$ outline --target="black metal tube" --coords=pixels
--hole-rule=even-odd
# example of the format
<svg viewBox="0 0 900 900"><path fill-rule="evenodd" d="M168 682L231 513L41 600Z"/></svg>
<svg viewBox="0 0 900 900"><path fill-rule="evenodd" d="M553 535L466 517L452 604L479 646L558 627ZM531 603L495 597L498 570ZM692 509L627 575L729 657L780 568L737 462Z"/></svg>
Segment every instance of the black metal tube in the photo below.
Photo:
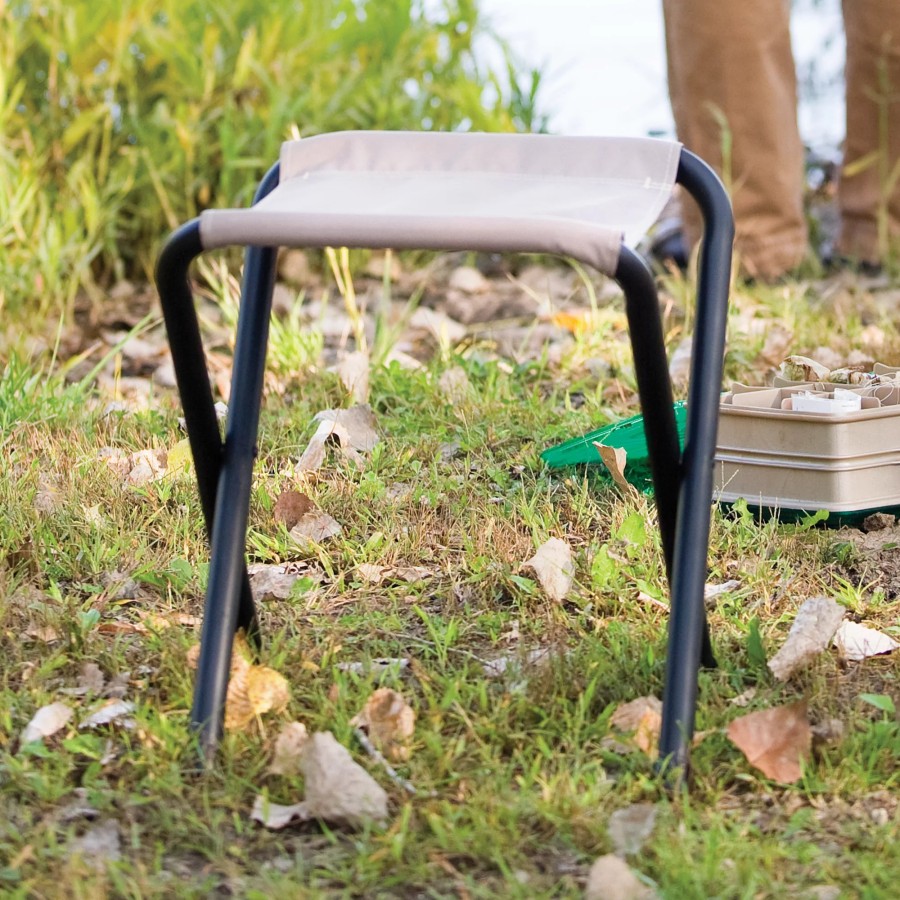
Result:
<svg viewBox="0 0 900 900"><path fill-rule="evenodd" d="M656 285L653 277L642 258L623 245L614 277L625 293L626 311L634 358L635 371L641 406L667 574L671 580L673 561L680 473L681 451L676 422Z"/></svg>
<svg viewBox="0 0 900 900"><path fill-rule="evenodd" d="M252 477L262 393L272 295L275 277L276 248L248 247L245 256L241 305L238 322L224 451L217 493L218 500L211 542L211 560L196 687L190 722L200 733L201 750L208 761L212 759L223 731L224 707L230 673L231 649L244 587L246 538ZM279 170L276 164L266 175L256 192L255 203L277 186Z"/></svg>
<svg viewBox="0 0 900 900"><path fill-rule="evenodd" d="M715 172L697 157L683 149L676 180L696 199L704 219L704 239L700 259L695 335L688 398L688 414L682 465L682 481L676 528L677 537L672 572L672 601L660 751L663 767L686 770L689 744L694 727L699 662L713 662L709 647L704 654L705 618L704 592L707 570L707 556L696 551L698 547L708 548L713 481L713 470L724 359L721 351L725 343L734 226L729 198Z"/></svg>

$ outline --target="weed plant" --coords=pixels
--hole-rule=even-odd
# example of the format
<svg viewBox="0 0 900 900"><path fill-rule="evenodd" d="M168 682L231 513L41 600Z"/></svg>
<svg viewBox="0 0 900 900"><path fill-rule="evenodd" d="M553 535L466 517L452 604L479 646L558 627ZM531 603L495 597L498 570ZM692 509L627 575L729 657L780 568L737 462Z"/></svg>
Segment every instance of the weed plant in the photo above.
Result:
<svg viewBox="0 0 900 900"><path fill-rule="evenodd" d="M342 129L539 130L543 123L535 108L539 75L519 71L500 40L483 25L473 0L276 0L263 4L245 0L148 0L140 3L117 0L9 0L0 6L0 310L45 314L48 309L67 308L80 288L95 293L112 277L147 276L159 241L171 229L209 205L243 205L250 201L255 182L276 158L283 139ZM504 62L497 68L485 68L477 44L499 44Z"/></svg>
<svg viewBox="0 0 900 900"><path fill-rule="evenodd" d="M224 740L216 772L198 778L188 719L192 677L184 659L197 634L178 624L133 630L148 615L200 614L208 559L195 485L184 469L142 486L129 486L98 450L173 449L183 440L176 397L160 389L147 411L110 412L89 388L13 360L0 378L0 560L0 893L12 897L203 897L223 893L249 897L580 897L591 860L613 848L607 826L612 812L635 803L657 804L657 828L629 862L669 898L821 896L826 886L848 897L889 898L898 879L897 655L846 665L829 651L785 685L774 681L765 666L805 598L826 594L846 606L848 615L897 635L897 594L842 534L807 522L758 521L745 507L714 514L709 580L739 582L709 609L719 668L701 674L697 725L707 736L694 750L691 794L668 794L647 758L608 741L610 716L618 703L661 691L665 665L667 591L652 503L571 472L549 473L538 460L542 448L610 417L609 380L584 377L584 358L621 355L621 306L602 306L611 327L578 335L570 353L552 365L543 356L516 367L452 346L421 371L389 362L373 367L370 398L382 439L362 470L334 455L302 488L343 526L339 538L300 549L272 514L280 492L295 485L290 469L311 433L313 413L346 402L344 388L321 364L321 343L295 341L295 328L274 328L272 355L281 384L267 395L251 509L250 562L292 561L304 571L289 599L262 602L263 660L289 677L293 696L286 712ZM391 792L389 827L353 833L311 824L271 833L248 818L257 793L278 804L297 801L302 779L265 773L278 728L292 718L333 733ZM753 687L752 710L806 698L814 722L843 721L840 743L818 747L797 784L777 785L753 769L722 732L741 711L730 702ZM776 293L746 286L736 293L728 371L749 381L760 340L737 327L751 316L793 314L797 350L814 347L825 333L858 334L839 313L810 309L802 286L786 286ZM402 691L418 712L411 758L398 768L418 791L406 795L357 746L350 720L378 685ZM101 698L70 693L87 663L119 682L135 706L133 729L68 727L42 744L21 745L20 732L40 706L63 699L81 715ZM549 602L524 561L550 536L563 537L575 551L575 583L564 603ZM425 581L372 584L360 576L360 565L424 567L431 574ZM118 859L85 849L81 836L110 821L118 831ZM466 395L452 403L439 387L448 367L461 367L469 378ZM366 662L381 657L411 659L408 669L366 670ZM516 661L537 647L549 650L549 663L522 669ZM482 663L500 657L512 661L508 675L488 679ZM886 359L898 351L896 332L887 332ZM236 288L221 277L223 296Z"/></svg>

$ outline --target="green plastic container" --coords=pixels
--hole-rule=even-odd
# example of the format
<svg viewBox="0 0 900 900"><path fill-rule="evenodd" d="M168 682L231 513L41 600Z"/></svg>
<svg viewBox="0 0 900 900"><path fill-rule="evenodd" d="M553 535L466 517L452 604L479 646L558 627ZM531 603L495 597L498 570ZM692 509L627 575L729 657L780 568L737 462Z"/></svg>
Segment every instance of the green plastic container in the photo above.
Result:
<svg viewBox="0 0 900 900"><path fill-rule="evenodd" d="M552 468L580 465L599 466L599 471L608 477L606 468L602 464L594 443L625 449L627 456L624 474L626 479L637 488L646 492L652 490L652 484L648 452L642 414L599 428L584 435L567 441L543 451L541 458ZM687 414L684 402L673 404L680 443L683 445Z"/></svg>

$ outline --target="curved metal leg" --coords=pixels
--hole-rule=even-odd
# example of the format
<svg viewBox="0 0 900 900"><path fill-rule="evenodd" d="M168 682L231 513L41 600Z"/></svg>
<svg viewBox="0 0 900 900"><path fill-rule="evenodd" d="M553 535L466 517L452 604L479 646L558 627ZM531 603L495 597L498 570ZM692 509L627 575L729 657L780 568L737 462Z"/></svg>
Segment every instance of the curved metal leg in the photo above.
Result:
<svg viewBox="0 0 900 900"><path fill-rule="evenodd" d="M699 664L714 662L709 644L704 602L713 482L713 471L722 377L734 226L728 197L715 173L697 157L683 150L677 180L695 197L703 214L705 227L698 282L696 328L687 407L688 411L671 580L672 600L659 757L665 767L686 769L694 723Z"/></svg>
<svg viewBox="0 0 900 900"><path fill-rule="evenodd" d="M189 265L203 250L198 219L180 228L166 244L158 262L156 276L197 475L202 504L212 549L191 723L199 732L204 758L210 760L221 737L234 633L243 627L251 638L258 641L258 624L244 559L250 490L262 389L276 253L272 248L247 248L242 303L238 329L229 417L224 444L220 438L200 332L188 279ZM257 202L278 184L278 165L266 175L257 192Z"/></svg>

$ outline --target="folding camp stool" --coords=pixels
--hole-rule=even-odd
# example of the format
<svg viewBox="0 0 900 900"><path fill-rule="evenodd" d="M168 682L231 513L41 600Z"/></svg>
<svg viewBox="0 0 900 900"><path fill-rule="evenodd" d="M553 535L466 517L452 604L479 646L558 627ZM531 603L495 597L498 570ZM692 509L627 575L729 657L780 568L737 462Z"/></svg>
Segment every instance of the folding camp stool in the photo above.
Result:
<svg viewBox="0 0 900 900"><path fill-rule="evenodd" d="M288 142L260 185L250 209L208 210L173 233L160 255L156 276L211 544L211 559L192 716L206 760L212 758L221 735L233 637L237 628L259 634L244 556L277 247L349 247L551 253L575 258L614 278L623 287L671 596L671 607L660 753L664 764L685 768L693 730L699 665L713 665L704 607L714 454L725 338L733 224L729 200L711 168L676 143L650 139L464 133L343 132ZM632 249L658 216L677 181L697 200L705 221L705 238L701 256L684 451L680 451L655 281L643 261ZM202 252L230 245L247 246L225 440L221 441L188 273L191 262Z"/></svg>

